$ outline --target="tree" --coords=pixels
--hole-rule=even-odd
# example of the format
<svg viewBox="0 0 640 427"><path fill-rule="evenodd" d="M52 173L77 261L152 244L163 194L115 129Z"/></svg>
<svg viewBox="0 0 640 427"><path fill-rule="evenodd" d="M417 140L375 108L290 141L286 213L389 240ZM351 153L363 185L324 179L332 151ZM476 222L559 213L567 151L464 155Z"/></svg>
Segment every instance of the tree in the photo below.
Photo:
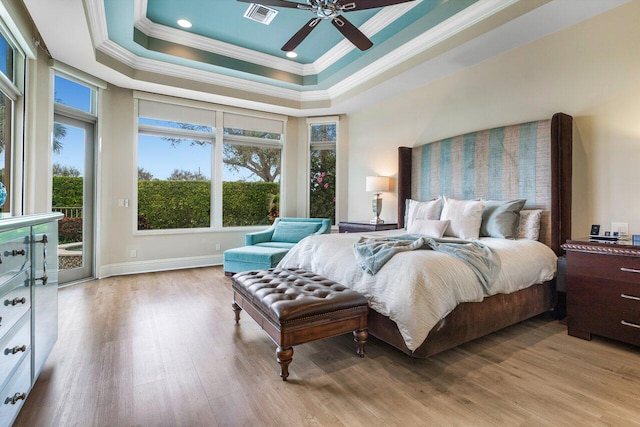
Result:
<svg viewBox="0 0 640 427"><path fill-rule="evenodd" d="M144 169L145 168L138 167L138 180L141 181L149 181L154 179L154 177L152 173Z"/></svg>
<svg viewBox="0 0 640 427"><path fill-rule="evenodd" d="M53 149L54 153L59 154L63 147L62 141L66 136L67 132L67 128L61 124L56 122L54 125L53 132L54 136L53 143Z"/></svg>
<svg viewBox="0 0 640 427"><path fill-rule="evenodd" d="M315 218L324 218L335 219L335 186L336 182L335 178L336 174L336 150L312 150L310 160L311 160L310 177L310 217Z"/></svg>
<svg viewBox="0 0 640 427"><path fill-rule="evenodd" d="M81 174L79 170L75 167L71 166L60 165L58 162L52 165L53 176L56 176L79 177Z"/></svg>
<svg viewBox="0 0 640 427"><path fill-rule="evenodd" d="M273 148L266 148L238 145L224 144L223 151L223 160L226 167L231 170L238 172L242 169L247 169L261 180L265 182L274 182L279 178L281 171L281 150Z"/></svg>
<svg viewBox="0 0 640 427"><path fill-rule="evenodd" d="M207 180L207 177L202 174L199 170L194 172L185 170L174 169L172 173L168 178L168 180L173 181L202 181Z"/></svg>

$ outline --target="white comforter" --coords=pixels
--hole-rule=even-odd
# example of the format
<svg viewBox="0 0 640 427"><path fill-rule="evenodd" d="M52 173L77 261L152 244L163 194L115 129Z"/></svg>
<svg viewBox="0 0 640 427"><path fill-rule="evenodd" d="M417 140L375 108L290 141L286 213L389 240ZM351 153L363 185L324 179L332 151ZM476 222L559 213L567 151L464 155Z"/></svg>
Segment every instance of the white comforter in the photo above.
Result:
<svg viewBox="0 0 640 427"><path fill-rule="evenodd" d="M466 263L450 255L430 250L418 250L399 253L389 260L375 276L368 275L356 264L352 246L364 234L358 233L314 235L304 239L289 251L277 267L302 268L315 272L361 293L367 297L371 308L388 317L397 324L408 348L413 351L421 345L432 328L461 302L480 301L485 297L485 293L476 276ZM500 273L489 294L510 293L552 279L556 269L556 257L552 250L540 242L522 239L514 240L482 238L481 242L495 251L501 262ZM387 236L405 234L404 229L378 233L366 233L367 236Z"/></svg>

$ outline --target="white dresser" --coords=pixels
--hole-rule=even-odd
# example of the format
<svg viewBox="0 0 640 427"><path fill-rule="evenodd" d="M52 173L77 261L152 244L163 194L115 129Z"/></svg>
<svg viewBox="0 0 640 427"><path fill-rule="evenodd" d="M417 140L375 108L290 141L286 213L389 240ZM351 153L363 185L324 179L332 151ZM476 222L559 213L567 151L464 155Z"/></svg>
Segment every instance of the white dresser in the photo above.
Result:
<svg viewBox="0 0 640 427"><path fill-rule="evenodd" d="M58 308L57 303L58 280L57 263L57 221L63 215L56 214L31 215L0 219L0 427L11 425L28 395L57 339Z"/></svg>

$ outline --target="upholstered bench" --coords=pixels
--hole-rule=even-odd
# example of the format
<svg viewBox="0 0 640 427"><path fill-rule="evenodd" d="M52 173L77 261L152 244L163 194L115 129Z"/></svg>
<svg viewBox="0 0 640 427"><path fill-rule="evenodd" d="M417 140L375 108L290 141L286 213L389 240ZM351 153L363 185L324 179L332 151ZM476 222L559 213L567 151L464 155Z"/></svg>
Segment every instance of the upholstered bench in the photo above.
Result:
<svg viewBox="0 0 640 427"><path fill-rule="evenodd" d="M286 382L288 375L288 366L293 357L293 346L312 341L342 334L353 331L354 340L357 344L357 354L364 358L364 347L368 336L367 325L368 302L362 295L340 284L305 270L295 269L268 269L270 270L250 271L236 274L232 277L233 299L233 309L235 313L235 322L239 322L241 310L245 310L267 333L278 347L276 353L277 360L281 367L281 379Z"/></svg>
<svg viewBox="0 0 640 427"><path fill-rule="evenodd" d="M229 276L235 273L251 270L265 270L275 267L278 263L289 251L289 247L273 247L252 245L254 246L247 246L226 250L223 254L223 260L225 273Z"/></svg>

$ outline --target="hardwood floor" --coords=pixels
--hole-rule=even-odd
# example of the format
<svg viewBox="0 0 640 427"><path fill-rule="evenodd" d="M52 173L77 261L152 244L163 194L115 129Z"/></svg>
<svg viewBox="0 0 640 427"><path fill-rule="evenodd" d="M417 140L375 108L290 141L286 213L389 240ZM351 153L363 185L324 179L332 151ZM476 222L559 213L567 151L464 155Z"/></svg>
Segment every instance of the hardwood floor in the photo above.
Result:
<svg viewBox="0 0 640 427"><path fill-rule="evenodd" d="M230 279L217 267L110 278L88 282L59 290L59 340L16 422L15 426L167 426L308 425L313 426L404 425L640 425L640 349L597 337L590 342L568 336L565 326L548 318L538 317L425 360L414 360L372 337L367 344L367 358L358 358L350 334L296 347L288 383L280 381L273 342L245 312L236 326L231 308Z"/></svg>

